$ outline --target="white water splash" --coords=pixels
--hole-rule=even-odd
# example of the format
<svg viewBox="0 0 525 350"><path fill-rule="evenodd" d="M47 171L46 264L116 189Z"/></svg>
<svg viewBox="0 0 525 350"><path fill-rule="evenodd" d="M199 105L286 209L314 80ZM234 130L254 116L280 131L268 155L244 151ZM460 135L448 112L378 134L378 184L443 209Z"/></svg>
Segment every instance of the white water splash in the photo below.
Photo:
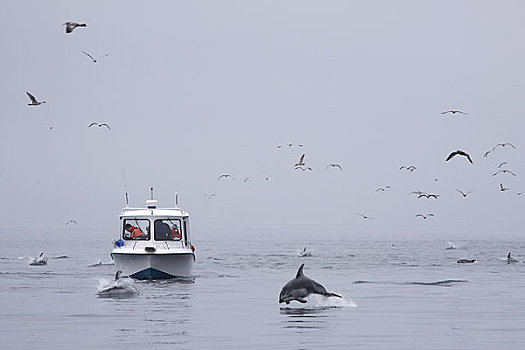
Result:
<svg viewBox="0 0 525 350"><path fill-rule="evenodd" d="M310 294L305 298L307 302L303 304L295 300L284 306L285 308L314 309L339 308L350 308L357 307L356 303L350 299L334 297L326 297L322 295L316 294Z"/></svg>
<svg viewBox="0 0 525 350"><path fill-rule="evenodd" d="M121 278L115 281L111 281L104 278L95 278L98 282L97 291L97 295L100 297L128 297L141 294L141 291L134 286L134 281L130 278Z"/></svg>

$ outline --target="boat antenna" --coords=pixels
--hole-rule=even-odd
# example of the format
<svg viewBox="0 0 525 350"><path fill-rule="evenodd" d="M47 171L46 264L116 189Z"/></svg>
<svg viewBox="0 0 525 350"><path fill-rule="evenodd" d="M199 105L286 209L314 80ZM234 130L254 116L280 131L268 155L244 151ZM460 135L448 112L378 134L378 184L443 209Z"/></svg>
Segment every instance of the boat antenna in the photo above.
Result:
<svg viewBox="0 0 525 350"><path fill-rule="evenodd" d="M126 206L129 206L128 196L127 187L125 172L125 170L123 167L122 171L123 169L123 174L124 182L125 192Z"/></svg>
<svg viewBox="0 0 525 350"><path fill-rule="evenodd" d="M150 188L151 194L151 200L153 200L153 187Z"/></svg>
<svg viewBox="0 0 525 350"><path fill-rule="evenodd" d="M178 209L178 200L179 196L178 198L178 192L176 192L175 195L175 204Z"/></svg>

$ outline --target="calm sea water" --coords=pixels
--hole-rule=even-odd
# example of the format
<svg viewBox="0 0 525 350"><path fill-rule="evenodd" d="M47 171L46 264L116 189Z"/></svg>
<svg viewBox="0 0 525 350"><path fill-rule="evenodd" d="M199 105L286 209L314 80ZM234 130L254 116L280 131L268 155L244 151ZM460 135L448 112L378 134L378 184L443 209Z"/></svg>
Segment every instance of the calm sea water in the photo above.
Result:
<svg viewBox="0 0 525 350"><path fill-rule="evenodd" d="M268 238L263 232L244 232L233 235L226 232L194 233L197 257L194 282L157 281L132 283L140 295L103 298L96 295L100 280L112 281L115 270L113 265L88 266L98 262L109 263L112 235L99 232L90 239L90 231L89 230L1 229L3 244L0 251L0 349L60 349L64 348L109 349L337 349L525 349L525 284L524 243L519 241L454 241L457 249L447 250L447 240L421 240L389 241L354 239L349 235L341 239L305 239L299 233L281 232ZM287 307L277 302L281 287L294 276L301 263L305 263L305 274L324 285L328 291L343 295L345 299L313 297L306 304L292 303ZM28 258L39 255L42 250L49 259L47 266L30 266ZM509 265L504 259L510 250L520 262ZM459 258L478 259L475 264L456 264ZM304 246L313 254L308 257L297 256ZM331 237L326 231L319 237Z"/></svg>

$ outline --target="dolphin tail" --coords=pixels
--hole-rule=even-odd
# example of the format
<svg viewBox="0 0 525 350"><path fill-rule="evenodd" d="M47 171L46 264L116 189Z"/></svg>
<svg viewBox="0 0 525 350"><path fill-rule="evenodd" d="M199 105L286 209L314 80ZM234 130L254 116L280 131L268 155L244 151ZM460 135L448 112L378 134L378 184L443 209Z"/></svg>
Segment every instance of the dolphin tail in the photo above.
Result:
<svg viewBox="0 0 525 350"><path fill-rule="evenodd" d="M343 298L343 297L335 293L328 292L324 295L327 297L334 297Z"/></svg>

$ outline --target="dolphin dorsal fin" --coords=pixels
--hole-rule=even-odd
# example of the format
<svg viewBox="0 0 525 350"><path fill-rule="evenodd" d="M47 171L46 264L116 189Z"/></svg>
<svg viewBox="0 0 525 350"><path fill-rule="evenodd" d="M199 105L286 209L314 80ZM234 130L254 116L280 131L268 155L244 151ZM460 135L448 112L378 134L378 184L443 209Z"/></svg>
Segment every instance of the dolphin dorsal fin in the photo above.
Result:
<svg viewBox="0 0 525 350"><path fill-rule="evenodd" d="M304 262L299 268L297 273L296 278L304 277L303 270L304 266Z"/></svg>

